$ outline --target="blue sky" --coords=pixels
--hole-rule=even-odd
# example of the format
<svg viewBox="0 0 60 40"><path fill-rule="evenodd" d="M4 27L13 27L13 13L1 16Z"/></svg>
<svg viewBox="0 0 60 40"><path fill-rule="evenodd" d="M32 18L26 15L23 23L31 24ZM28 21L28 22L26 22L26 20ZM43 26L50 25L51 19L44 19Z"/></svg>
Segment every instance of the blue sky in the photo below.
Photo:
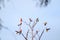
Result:
<svg viewBox="0 0 60 40"><path fill-rule="evenodd" d="M33 0L11 0L8 2L5 1L5 8L2 8L2 10L0 10L0 17L3 21L3 23L2 24L9 28L14 34L13 34L7 30L6 29L2 29L2 32L0 34L2 36L0 36L2 39L3 40L15 40L14 36L15 36L17 40L24 40L24 39L20 34L20 36L15 34L15 30L18 30L18 26L17 25L19 22L19 18L21 18L21 16L24 20L28 20L29 17L30 19L30 17L34 19L38 17L39 17L39 23L37 25L37 29L38 27L40 31L40 28L44 28L39 26L43 26L43 22L46 21L48 22L47 27L49 26L51 29L48 33L45 32L41 39L42 40L60 40L60 0L51 0L51 4L50 2L49 5L46 7L41 7L40 9L39 4L37 7L36 4L36 0L35 1ZM23 30L24 30L24 29L23 28Z"/></svg>

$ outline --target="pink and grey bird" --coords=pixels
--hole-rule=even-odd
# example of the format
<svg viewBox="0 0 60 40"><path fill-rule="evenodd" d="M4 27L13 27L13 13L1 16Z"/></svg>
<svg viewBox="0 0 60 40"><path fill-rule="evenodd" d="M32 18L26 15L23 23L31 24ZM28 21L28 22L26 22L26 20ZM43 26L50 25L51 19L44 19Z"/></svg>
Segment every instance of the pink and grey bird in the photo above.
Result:
<svg viewBox="0 0 60 40"><path fill-rule="evenodd" d="M22 18L20 18L20 22L19 22L18 26L22 25Z"/></svg>
<svg viewBox="0 0 60 40"><path fill-rule="evenodd" d="M22 29L18 30L20 31L16 31L16 34L19 34L17 33L21 34L22 33Z"/></svg>

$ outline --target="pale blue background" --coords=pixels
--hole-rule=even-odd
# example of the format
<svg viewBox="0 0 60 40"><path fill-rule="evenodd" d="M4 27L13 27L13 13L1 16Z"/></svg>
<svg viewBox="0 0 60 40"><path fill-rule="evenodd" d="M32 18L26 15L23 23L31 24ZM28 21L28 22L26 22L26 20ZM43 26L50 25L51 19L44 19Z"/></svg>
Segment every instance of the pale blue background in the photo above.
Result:
<svg viewBox="0 0 60 40"><path fill-rule="evenodd" d="M43 26L43 22L46 21L48 22L47 27L49 26L51 29L48 33L45 32L41 39L42 40L60 40L60 0L52 0L50 4L49 2L49 5L46 7L41 7L41 8L38 6L36 6L36 0L35 1L33 0L10 0L9 2L5 2L5 8L2 8L1 12L0 10L0 17L3 21L3 23L2 24L10 29L14 34L13 34L9 31L5 29L2 29L0 33L0 38L1 36L2 40L15 40L15 36L16 38L16 40L24 40L24 39L20 34L20 36L15 34L15 30L18 30L18 26L17 25L19 22L19 18L21 18L21 17L25 20L26 20L31 17L31 18L35 18L34 19L38 17L39 17L39 21L40 20L38 24L37 25L38 28L44 28L42 26ZM42 31L40 29L38 30ZM23 30L24 32L24 29ZM40 27L40 26L41 26L41 27Z"/></svg>

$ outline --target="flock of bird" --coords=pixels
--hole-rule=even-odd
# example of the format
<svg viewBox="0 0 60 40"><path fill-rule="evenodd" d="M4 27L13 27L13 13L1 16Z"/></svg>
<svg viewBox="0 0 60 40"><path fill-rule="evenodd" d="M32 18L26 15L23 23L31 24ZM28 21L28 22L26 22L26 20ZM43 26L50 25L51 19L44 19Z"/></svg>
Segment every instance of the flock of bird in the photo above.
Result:
<svg viewBox="0 0 60 40"><path fill-rule="evenodd" d="M22 30L21 27L19 31L16 31L16 34L21 34L22 32ZM22 25L22 21L23 21L21 17L20 20L20 24L17 25L20 26ZM46 28L46 32L48 32L50 29L51 28ZM47 22L44 22L44 26L48 25L47 24ZM29 21L32 22L32 20L33 19L29 18ZM38 17L36 21L40 21L38 19Z"/></svg>

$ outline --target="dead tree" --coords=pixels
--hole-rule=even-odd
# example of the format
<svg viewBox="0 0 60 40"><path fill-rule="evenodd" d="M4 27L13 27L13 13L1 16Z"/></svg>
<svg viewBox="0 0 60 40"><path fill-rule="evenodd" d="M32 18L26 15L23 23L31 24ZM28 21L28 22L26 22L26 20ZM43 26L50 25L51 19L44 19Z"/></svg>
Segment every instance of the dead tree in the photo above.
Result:
<svg viewBox="0 0 60 40"><path fill-rule="evenodd" d="M38 35L39 31L37 30L36 30L34 35L34 28L39 21L39 18L37 18L33 21L30 17L29 19L30 23L29 24L25 21L22 20L22 18L20 18L20 24L17 25L20 26L22 25L22 22L26 24L26 26L27 24L30 29L28 29L26 35L26 37L22 32L21 26L19 31L16 31L16 34L21 34L25 39L26 40L30 40L28 38L29 34L28 36L30 30L31 30L31 36L32 34L31 39L31 40L35 40L34 39L37 34L39 39L37 40L41 40L41 38L44 33L44 32L46 29L46 31L47 33L50 29L51 28L47 28L46 27L44 31L44 29L43 30L40 35ZM44 26L48 25L47 24L47 22L44 22ZM32 26L31 24L30 26L31 22L33 22Z"/></svg>

